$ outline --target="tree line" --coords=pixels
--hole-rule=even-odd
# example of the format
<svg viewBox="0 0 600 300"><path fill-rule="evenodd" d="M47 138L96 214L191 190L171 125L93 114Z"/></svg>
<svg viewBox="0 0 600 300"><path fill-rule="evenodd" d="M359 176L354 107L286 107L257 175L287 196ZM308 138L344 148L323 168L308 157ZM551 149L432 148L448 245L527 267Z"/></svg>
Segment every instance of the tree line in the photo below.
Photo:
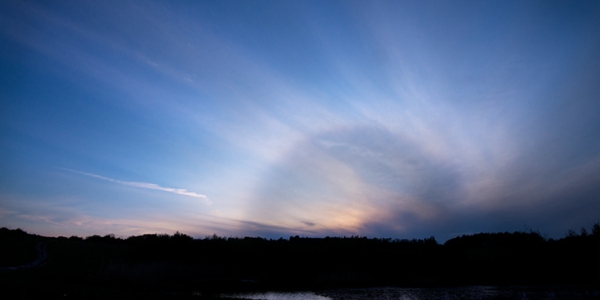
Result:
<svg viewBox="0 0 600 300"><path fill-rule="evenodd" d="M567 284L600 285L600 223L595 223L590 230L569 231L565 237L558 239L546 239L537 231L522 232L481 233L456 237L441 244L433 237L418 239L369 238L360 236L313 238L292 236L287 239L268 239L257 237L222 237L215 235L197 239L183 233L167 234L149 234L120 238L113 235L81 237L76 236L53 238L56 242L55 251L73 251L70 249L87 249L85 253L93 253L95 249L104 249L97 257L110 252L110 256L98 263L90 280L115 284L138 284L175 283L195 289L280 288L307 288L386 285L405 286L488 285L514 285ZM0 239L28 236L24 231L1 228ZM87 254L78 256L84 261Z"/></svg>

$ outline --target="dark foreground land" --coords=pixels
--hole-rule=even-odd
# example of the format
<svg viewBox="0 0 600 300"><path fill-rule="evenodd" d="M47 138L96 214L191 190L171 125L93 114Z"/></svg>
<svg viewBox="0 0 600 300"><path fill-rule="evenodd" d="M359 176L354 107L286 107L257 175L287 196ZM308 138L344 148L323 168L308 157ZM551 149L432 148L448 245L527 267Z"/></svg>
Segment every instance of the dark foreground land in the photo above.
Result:
<svg viewBox="0 0 600 300"><path fill-rule="evenodd" d="M33 299L76 298L88 299L151 298L191 298L212 299L224 292L267 290L313 290L383 286L410 287L503 286L575 286L597 291L600 287L600 226L597 222L590 231L572 232L560 240L545 239L538 232L484 233L454 238L441 245L434 238L406 240L390 239L370 239L362 237L326 238L308 238L292 237L288 239L270 240L259 238L224 238L216 236L196 240L179 232L173 235L153 234L120 239L110 235L105 236L48 238L26 233L21 230L0 229L0 286L3 293L15 299Z"/></svg>

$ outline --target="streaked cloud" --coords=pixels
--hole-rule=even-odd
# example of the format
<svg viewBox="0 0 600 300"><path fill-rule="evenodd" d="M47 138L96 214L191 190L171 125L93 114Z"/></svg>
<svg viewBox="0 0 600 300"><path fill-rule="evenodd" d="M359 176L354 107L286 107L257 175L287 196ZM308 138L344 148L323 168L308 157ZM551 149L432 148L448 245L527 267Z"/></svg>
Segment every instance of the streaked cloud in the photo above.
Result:
<svg viewBox="0 0 600 300"><path fill-rule="evenodd" d="M75 173L99 179L123 185L140 188L147 189L163 191L180 195L186 196L203 199L204 202L208 205L212 204L211 203L207 196L199 193L189 191L185 189L166 187L161 186L153 183L139 182L135 182L123 181L91 173L68 169L64 169L66 170Z"/></svg>

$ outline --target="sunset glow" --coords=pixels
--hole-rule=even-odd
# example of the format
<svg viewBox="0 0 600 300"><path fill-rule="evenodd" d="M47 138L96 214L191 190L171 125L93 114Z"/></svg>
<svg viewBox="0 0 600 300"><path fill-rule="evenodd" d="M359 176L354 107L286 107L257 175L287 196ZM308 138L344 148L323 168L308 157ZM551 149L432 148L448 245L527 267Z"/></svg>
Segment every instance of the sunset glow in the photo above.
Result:
<svg viewBox="0 0 600 300"><path fill-rule="evenodd" d="M536 229L549 236L563 236L565 228L588 226L600 218L600 2L485 1L201 1L197 2L139 1L5 1L0 4L0 57L2 65L0 96L0 225L52 236L114 234L118 236L179 231L198 237L210 235L282 237L305 236L436 237L440 242L463 233Z"/></svg>

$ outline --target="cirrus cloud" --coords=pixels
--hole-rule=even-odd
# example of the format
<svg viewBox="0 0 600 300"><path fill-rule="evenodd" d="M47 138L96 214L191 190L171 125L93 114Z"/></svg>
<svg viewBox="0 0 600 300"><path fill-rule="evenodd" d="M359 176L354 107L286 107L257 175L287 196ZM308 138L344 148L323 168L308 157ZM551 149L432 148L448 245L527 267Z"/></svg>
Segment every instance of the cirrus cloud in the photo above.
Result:
<svg viewBox="0 0 600 300"><path fill-rule="evenodd" d="M153 183L141 182L136 182L124 181L111 178L91 173L74 170L68 169L64 169L66 170L75 173L99 179L123 185L129 186L146 189L157 190L168 192L180 195L186 196L203 199L207 205L210 205L211 203L207 196L205 195L179 188L165 187Z"/></svg>

